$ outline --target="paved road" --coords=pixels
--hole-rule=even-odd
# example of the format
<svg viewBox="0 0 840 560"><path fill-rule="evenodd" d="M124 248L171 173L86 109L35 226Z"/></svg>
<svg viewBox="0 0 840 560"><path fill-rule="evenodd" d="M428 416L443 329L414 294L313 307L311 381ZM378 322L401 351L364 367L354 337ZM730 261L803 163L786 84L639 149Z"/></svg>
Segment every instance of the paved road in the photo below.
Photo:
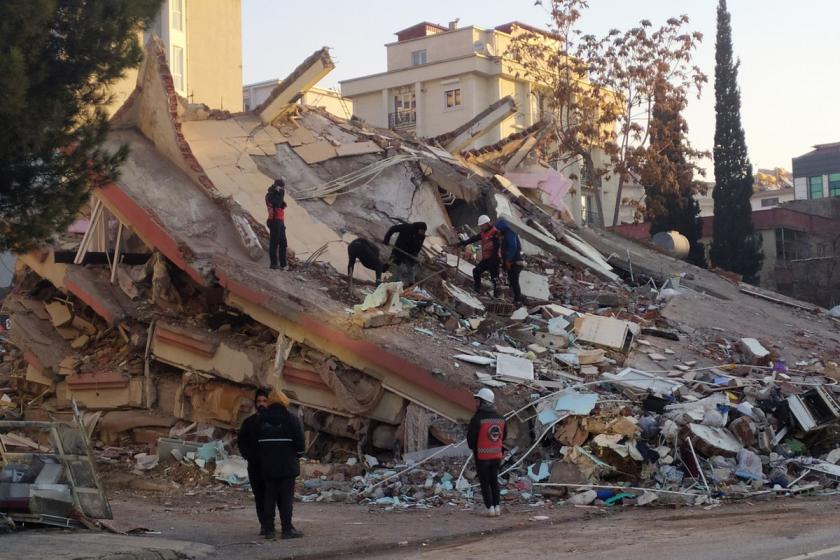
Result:
<svg viewBox="0 0 840 560"><path fill-rule="evenodd" d="M662 559L697 560L825 560L840 559L840 503L836 501L789 500L740 506L736 509L658 511L637 515L627 512L607 518L574 519L561 523L545 522L542 526L453 543L443 546L383 554L377 558L428 559L449 558L491 560L497 559L526 558L530 560L553 559L597 560L604 559L641 560Z"/></svg>

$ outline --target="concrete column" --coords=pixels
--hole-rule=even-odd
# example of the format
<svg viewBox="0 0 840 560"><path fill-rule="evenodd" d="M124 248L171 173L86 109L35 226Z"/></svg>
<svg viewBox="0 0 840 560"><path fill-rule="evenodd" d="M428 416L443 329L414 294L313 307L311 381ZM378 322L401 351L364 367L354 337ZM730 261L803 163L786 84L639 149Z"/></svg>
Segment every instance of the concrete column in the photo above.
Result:
<svg viewBox="0 0 840 560"><path fill-rule="evenodd" d="M383 128L387 128L389 124L389 113L393 111L389 106L389 88L382 89L382 110L384 113L384 123Z"/></svg>
<svg viewBox="0 0 840 560"><path fill-rule="evenodd" d="M425 113L424 108L425 97L423 95L423 82L416 82L414 86L415 93L416 113L416 121L415 134L419 137L423 137L425 129L424 114Z"/></svg>
<svg viewBox="0 0 840 560"><path fill-rule="evenodd" d="M830 195L829 180L829 176L828 175L824 175L822 176L823 182L823 197L829 197Z"/></svg>

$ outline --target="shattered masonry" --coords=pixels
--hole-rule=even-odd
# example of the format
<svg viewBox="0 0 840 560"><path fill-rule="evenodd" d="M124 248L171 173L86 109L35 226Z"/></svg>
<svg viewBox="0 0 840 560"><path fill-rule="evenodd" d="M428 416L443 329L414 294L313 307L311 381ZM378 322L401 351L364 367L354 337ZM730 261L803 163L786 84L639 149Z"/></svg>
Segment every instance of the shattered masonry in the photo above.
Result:
<svg viewBox="0 0 840 560"><path fill-rule="evenodd" d="M431 141L373 128L294 103L334 66L325 48L308 57L254 112L233 114L187 103L176 95L161 45L153 39L139 73L137 88L113 118L108 147L131 147L118 180L96 191L88 208L53 246L20 256L14 289L2 304L12 326L0 341L0 409L4 476L32 479L22 483L0 478L0 511L8 511L10 500L28 511L107 518L105 509L85 508L78 489L99 487L94 475L85 483L70 481L46 509L35 479L65 480L48 459L33 467L36 454L56 455L55 442L23 431L32 426L49 431L80 425L98 441L136 446L130 458L137 472L153 471L160 462L189 462L232 484L244 484L242 459L231 455L234 431L251 412L255 386L282 387L299 409L307 431L308 456L321 462L304 464L306 500L362 499L388 506L416 506L472 497L462 426L474 411L473 392L484 385L494 388L501 411L508 414L510 455L505 464L506 500L528 503L570 495L573 503L707 502L716 498L836 487L840 443L836 323L825 311L703 271L613 234L573 228L563 201L572 183L540 160L550 123L544 121L488 147L470 151L471 139L516 109L512 98L504 98L461 127ZM469 291L475 254L446 249L473 227L480 213L505 219L520 236L528 264L521 281L528 308ZM397 220L427 222L419 286L406 290L397 282L347 294L346 245L359 235L377 242ZM278 175L286 178L290 272L268 270L263 193ZM436 469L400 469L398 464L431 460ZM373 274L357 267L356 277L371 283Z"/></svg>

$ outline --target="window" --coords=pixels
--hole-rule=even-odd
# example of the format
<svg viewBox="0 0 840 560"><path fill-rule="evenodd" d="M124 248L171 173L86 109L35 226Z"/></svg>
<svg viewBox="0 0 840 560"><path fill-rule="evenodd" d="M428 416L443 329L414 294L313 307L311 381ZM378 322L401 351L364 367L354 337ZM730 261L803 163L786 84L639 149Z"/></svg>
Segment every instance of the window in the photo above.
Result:
<svg viewBox="0 0 840 560"><path fill-rule="evenodd" d="M814 176L809 178L809 199L818 199L823 197L823 180L822 176Z"/></svg>
<svg viewBox="0 0 840 560"><path fill-rule="evenodd" d="M426 64L427 60L427 55L426 50L416 51L412 52L412 65L419 65Z"/></svg>
<svg viewBox="0 0 840 560"><path fill-rule="evenodd" d="M175 90L184 93L184 48L177 46L172 46L172 57L171 72Z"/></svg>
<svg viewBox="0 0 840 560"><path fill-rule="evenodd" d="M807 233L787 228L775 228L776 255L779 260L790 261L811 258L811 247L809 237Z"/></svg>
<svg viewBox="0 0 840 560"><path fill-rule="evenodd" d="M170 0L171 16L171 24L173 28L179 31L184 31L183 20L184 5L183 7L184 0Z"/></svg>
<svg viewBox="0 0 840 560"><path fill-rule="evenodd" d="M761 199L761 206L764 207L770 207L777 206L779 203L779 199L778 197L775 197L771 198Z"/></svg>
<svg viewBox="0 0 840 560"><path fill-rule="evenodd" d="M840 173L833 173L829 175L829 192L830 196L840 196Z"/></svg>
<svg viewBox="0 0 840 560"><path fill-rule="evenodd" d="M460 88L445 90L445 105L447 109L449 109L461 106L461 90Z"/></svg>

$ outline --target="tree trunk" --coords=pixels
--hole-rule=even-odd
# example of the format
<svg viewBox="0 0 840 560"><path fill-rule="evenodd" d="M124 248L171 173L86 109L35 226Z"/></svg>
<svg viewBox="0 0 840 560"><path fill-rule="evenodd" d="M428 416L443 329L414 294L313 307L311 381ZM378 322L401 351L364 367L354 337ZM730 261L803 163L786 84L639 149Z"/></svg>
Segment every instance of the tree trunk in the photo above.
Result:
<svg viewBox="0 0 840 560"><path fill-rule="evenodd" d="M593 190L595 193L595 200L597 212L594 226L603 229L605 224L602 194L602 176L595 169L591 156L585 155L583 159L591 180Z"/></svg>
<svg viewBox="0 0 840 560"><path fill-rule="evenodd" d="M622 200L623 188L625 181L626 173L622 171L619 175L619 179L616 196L616 201L613 216L612 222L612 226L618 225L619 218L621 205Z"/></svg>

